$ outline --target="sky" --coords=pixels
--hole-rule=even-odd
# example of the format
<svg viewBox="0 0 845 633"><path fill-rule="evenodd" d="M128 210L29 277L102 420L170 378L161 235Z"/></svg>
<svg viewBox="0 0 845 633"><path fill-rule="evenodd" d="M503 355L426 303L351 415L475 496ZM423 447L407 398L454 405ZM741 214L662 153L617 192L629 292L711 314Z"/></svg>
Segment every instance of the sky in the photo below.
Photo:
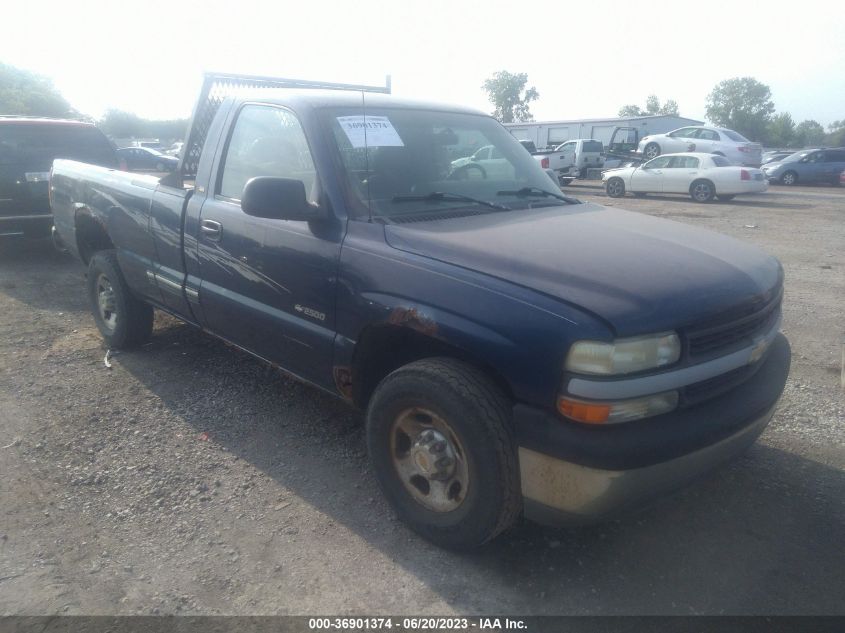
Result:
<svg viewBox="0 0 845 633"><path fill-rule="evenodd" d="M541 97L530 106L536 120L610 117L627 103L644 106L648 94L678 101L681 116L704 120L707 95L720 80L750 75L770 86L777 112L788 111L796 122L812 118L825 125L845 117L845 18L839 1L697 2L530 2L410 0L225 1L203 0L42 1L5 4L0 42L0 61L48 76L76 109L98 118L108 107L130 111L146 118L188 117L205 70L354 83L381 84L390 73L395 95L473 106L487 112L493 109L480 85L497 70L526 73Z"/></svg>

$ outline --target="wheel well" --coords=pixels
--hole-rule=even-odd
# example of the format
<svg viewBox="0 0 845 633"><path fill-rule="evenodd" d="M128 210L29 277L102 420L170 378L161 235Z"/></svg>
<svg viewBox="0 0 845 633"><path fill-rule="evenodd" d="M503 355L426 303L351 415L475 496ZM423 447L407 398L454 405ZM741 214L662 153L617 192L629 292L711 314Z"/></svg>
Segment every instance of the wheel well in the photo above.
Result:
<svg viewBox="0 0 845 633"><path fill-rule="evenodd" d="M356 342L351 371L351 396L354 404L362 409L366 408L369 400L381 380L396 369L414 361L434 357L448 357L462 360L479 368L500 387L508 397L512 397L512 393L506 380L491 367L460 348L412 329L390 325L380 325L367 328Z"/></svg>
<svg viewBox="0 0 845 633"><path fill-rule="evenodd" d="M76 219L76 225L75 234L79 255L83 262L87 265L94 253L102 250L113 249L114 246L106 230L99 222L89 215L78 215Z"/></svg>
<svg viewBox="0 0 845 633"><path fill-rule="evenodd" d="M694 186L698 183L703 182L709 184L712 188L715 194L716 188L713 182L710 180L706 178L699 178L695 180L690 184L690 192Z"/></svg>

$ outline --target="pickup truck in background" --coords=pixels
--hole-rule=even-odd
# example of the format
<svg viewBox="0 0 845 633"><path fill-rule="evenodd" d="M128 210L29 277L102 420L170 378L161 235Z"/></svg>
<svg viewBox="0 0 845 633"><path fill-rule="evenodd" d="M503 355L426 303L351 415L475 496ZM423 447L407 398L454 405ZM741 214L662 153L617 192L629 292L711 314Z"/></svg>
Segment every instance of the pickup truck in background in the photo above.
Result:
<svg viewBox="0 0 845 633"><path fill-rule="evenodd" d="M560 184L567 185L573 180L580 177L590 168L600 168L604 163L604 148L601 141L589 139L573 139L561 144L552 150L541 150L532 154L542 167L553 170L557 174Z"/></svg>
<svg viewBox="0 0 845 633"><path fill-rule="evenodd" d="M28 237L44 237L50 235L53 223L48 194L48 183L50 168L54 160L58 158L78 160L107 167L124 167L107 137L93 124L80 121L20 116L0 116L0 235L22 234Z"/></svg>
<svg viewBox="0 0 845 633"><path fill-rule="evenodd" d="M768 424L788 376L791 349L780 329L783 276L780 262L749 244L679 223L563 197L517 140L493 118L475 110L391 98L385 89L209 74L195 110L179 169L161 180L74 161L56 160L50 182L55 224L66 246L87 265L87 289L95 322L109 348L136 348L151 335L154 309L162 310L364 410L368 453L380 487L402 520L424 537L445 547L470 548L494 538L523 515L542 522L574 524L601 520L679 486L747 448ZM468 138L474 147L491 146L503 159L495 172L473 162L453 163Z"/></svg>

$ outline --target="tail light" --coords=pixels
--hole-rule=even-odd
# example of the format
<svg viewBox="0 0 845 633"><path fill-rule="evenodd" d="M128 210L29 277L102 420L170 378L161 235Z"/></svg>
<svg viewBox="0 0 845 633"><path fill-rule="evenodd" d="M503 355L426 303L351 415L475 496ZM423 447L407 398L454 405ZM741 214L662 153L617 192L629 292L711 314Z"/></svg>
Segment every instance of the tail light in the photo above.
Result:
<svg viewBox="0 0 845 633"><path fill-rule="evenodd" d="M540 162L542 168L544 169L548 169L550 164L549 159L548 157L543 157Z"/></svg>
<svg viewBox="0 0 845 633"><path fill-rule="evenodd" d="M745 169L741 169L741 180L745 181L748 180L752 180L751 175L749 171Z"/></svg>

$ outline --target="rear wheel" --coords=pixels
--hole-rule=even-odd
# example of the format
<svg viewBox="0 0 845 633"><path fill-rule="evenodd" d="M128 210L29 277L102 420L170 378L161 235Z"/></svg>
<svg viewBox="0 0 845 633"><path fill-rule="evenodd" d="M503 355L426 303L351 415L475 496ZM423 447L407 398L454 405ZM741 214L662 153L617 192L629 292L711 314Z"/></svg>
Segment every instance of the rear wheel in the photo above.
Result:
<svg viewBox="0 0 845 633"><path fill-rule="evenodd" d="M729 201L735 198L734 194L730 195L717 195L718 200L723 201Z"/></svg>
<svg viewBox="0 0 845 633"><path fill-rule="evenodd" d="M400 518L419 534L437 544L448 548L472 548L487 542L513 524L522 509L516 449L510 428L510 405L500 389L481 372L468 364L449 358L436 358L414 362L391 373L377 388L367 411L367 442L370 459L381 488Z"/></svg>
<svg viewBox="0 0 845 633"><path fill-rule="evenodd" d="M646 159L650 160L657 157L661 154L661 150L658 144L653 142L647 144L644 150L644 155Z"/></svg>
<svg viewBox="0 0 845 633"><path fill-rule="evenodd" d="M620 198L624 196L625 192L625 186L624 182L621 178L615 177L609 180L606 184L606 192L609 197L614 198Z"/></svg>
<svg viewBox="0 0 845 633"><path fill-rule="evenodd" d="M123 277L118 264L116 253L111 250L96 252L90 259L87 280L89 296L96 325L109 348L118 349L129 349L143 344L149 337L152 331L154 312L150 305L138 299L132 294Z"/></svg>
<svg viewBox="0 0 845 633"><path fill-rule="evenodd" d="M704 203L711 201L716 193L713 185L710 181L704 180L696 180L690 187L690 195L695 202Z"/></svg>
<svg viewBox="0 0 845 633"><path fill-rule="evenodd" d="M790 170L786 172L781 176L780 181L782 185L791 186L796 184L798 180L798 177L796 172Z"/></svg>

